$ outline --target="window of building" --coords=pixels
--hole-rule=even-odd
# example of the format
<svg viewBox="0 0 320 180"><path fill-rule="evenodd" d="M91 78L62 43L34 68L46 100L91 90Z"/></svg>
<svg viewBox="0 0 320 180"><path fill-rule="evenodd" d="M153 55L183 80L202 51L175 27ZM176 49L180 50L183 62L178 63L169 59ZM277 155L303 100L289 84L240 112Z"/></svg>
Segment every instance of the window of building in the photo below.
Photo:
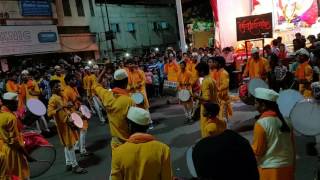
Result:
<svg viewBox="0 0 320 180"><path fill-rule="evenodd" d="M95 16L95 14L92 0L89 0L89 4L91 16Z"/></svg>
<svg viewBox="0 0 320 180"><path fill-rule="evenodd" d="M160 26L162 30L164 30L169 29L169 25L168 22L162 21L161 23L160 21Z"/></svg>
<svg viewBox="0 0 320 180"><path fill-rule="evenodd" d="M135 32L135 23L129 23L127 24L128 28L128 32Z"/></svg>
<svg viewBox="0 0 320 180"><path fill-rule="evenodd" d="M75 0L77 9L78 16L85 16L84 7L83 9L83 4L82 0Z"/></svg>
<svg viewBox="0 0 320 180"><path fill-rule="evenodd" d="M69 0L64 0L62 1L63 5L64 16L72 16L70 4Z"/></svg>
<svg viewBox="0 0 320 180"><path fill-rule="evenodd" d="M115 23L111 23L113 24L110 24L112 32L116 33L121 31L120 30L119 24Z"/></svg>

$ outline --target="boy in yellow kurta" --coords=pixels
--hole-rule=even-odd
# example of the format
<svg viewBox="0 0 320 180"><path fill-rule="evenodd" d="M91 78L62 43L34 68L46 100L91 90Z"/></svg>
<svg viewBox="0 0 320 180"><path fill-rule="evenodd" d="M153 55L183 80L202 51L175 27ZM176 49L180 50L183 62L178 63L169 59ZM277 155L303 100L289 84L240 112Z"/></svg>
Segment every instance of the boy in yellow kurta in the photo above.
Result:
<svg viewBox="0 0 320 180"><path fill-rule="evenodd" d="M214 66L215 66L217 70L214 77L215 83L216 81L217 89L218 103L220 106L219 119L224 120L229 120L233 113L229 95L229 84L230 80L229 77L229 73L224 69L225 65L225 61L224 57L220 56L217 56L213 58Z"/></svg>
<svg viewBox="0 0 320 180"><path fill-rule="evenodd" d="M3 105L0 112L0 144L1 152L3 152L5 156L6 166L7 164L6 172L7 170L7 175L12 176L16 176L23 180L27 180L30 175L27 159L31 158L28 155L28 154L24 148L23 138L18 129L16 116L13 112L17 110L18 104L18 94L9 92L3 95Z"/></svg>
<svg viewBox="0 0 320 180"><path fill-rule="evenodd" d="M203 77L203 82L202 80L201 88L200 97L198 97L201 104L200 111L200 124L201 136L204 137L205 135L205 125L208 120L208 118L204 116L205 109L204 108L204 104L207 103L211 102L212 103L217 103L218 99L217 98L217 89L216 85L214 81L211 77L209 73L209 68L208 64L204 63L199 63L196 67L199 77Z"/></svg>
<svg viewBox="0 0 320 180"><path fill-rule="evenodd" d="M126 118L129 108L134 105L134 103L127 90L128 80L128 75L125 69L120 69L114 72L114 84L115 88L110 91L104 88L101 84L97 83L93 85L93 88L98 97L100 97L102 103L105 108L109 120L111 137L112 135L111 143L112 153L115 148L124 143L129 137L128 123ZM102 75L107 71L106 66L101 73ZM97 82L100 82L99 78Z"/></svg>
<svg viewBox="0 0 320 180"><path fill-rule="evenodd" d="M53 117L56 123L58 133L60 140L60 141L64 147L64 150L66 162L66 170L69 171L73 170L74 173L81 174L87 173L87 171L79 166L77 162L74 147L76 143L78 140L78 132L69 125L69 116L68 118L69 112L64 108L71 108L71 105L67 106L66 105L63 101L63 98L61 94L61 90L60 81L56 80L52 80L54 81L50 81L50 85L53 94L49 101L48 106L48 115L49 117Z"/></svg>
<svg viewBox="0 0 320 180"><path fill-rule="evenodd" d="M299 90L302 95L306 98L308 98L312 97L312 92L311 85L313 78L313 70L311 66L309 64L309 56L310 56L309 52L305 49L302 48L296 52L299 57L299 60L300 64L299 64L295 73L296 79L298 80L299 84Z"/></svg>
<svg viewBox="0 0 320 180"><path fill-rule="evenodd" d="M185 116L187 120L186 123L189 123L192 119L193 105L193 101L191 97L192 93L192 75L186 68L186 64L184 61L180 63L180 67L181 71L179 72L178 79L178 91L185 90L189 91L190 95L190 99L186 102L181 102L183 105L184 106Z"/></svg>
<svg viewBox="0 0 320 180"><path fill-rule="evenodd" d="M65 79L65 81L67 84L68 85L64 87L63 92L63 99L65 104L72 106L73 107L68 110L72 113L78 111L81 105L82 101L76 86L76 81L77 81L75 76L71 74L68 74ZM88 126L88 121L84 116L82 117L83 121L83 127L80 131L80 138L75 148L78 149L79 146L79 148L81 156L88 156L92 154L86 150L86 137Z"/></svg>
<svg viewBox="0 0 320 180"><path fill-rule="evenodd" d="M144 96L144 100L143 104L139 105L138 106L147 110L148 110L150 105L149 104L145 87L146 87L146 81L144 72L140 69L139 69L137 65L133 64L133 63L130 59L127 64L128 83L128 91L129 89L130 93L134 93L138 92L142 94Z"/></svg>
<svg viewBox="0 0 320 180"><path fill-rule="evenodd" d="M150 123L150 113L143 109L136 107L131 107L128 112L127 116L129 125L130 134L131 134L127 141L122 145L115 149L112 159L111 179L114 180L172 180L172 172L170 158L170 148L166 145L158 141L152 135L145 133Z"/></svg>

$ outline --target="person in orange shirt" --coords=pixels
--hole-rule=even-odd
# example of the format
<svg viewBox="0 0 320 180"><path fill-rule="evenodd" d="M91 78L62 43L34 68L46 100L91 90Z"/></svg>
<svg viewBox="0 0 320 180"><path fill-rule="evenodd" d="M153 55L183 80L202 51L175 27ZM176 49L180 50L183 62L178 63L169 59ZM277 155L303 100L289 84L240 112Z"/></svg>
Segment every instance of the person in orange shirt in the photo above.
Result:
<svg viewBox="0 0 320 180"><path fill-rule="evenodd" d="M190 73L191 71L192 77L192 85L195 85L198 80L199 79L198 74L196 70L196 68L195 68L198 63L197 56L192 56L188 63L186 63L187 65L187 69ZM193 92L195 92L194 90Z"/></svg>
<svg viewBox="0 0 320 180"><path fill-rule="evenodd" d="M19 84L17 82L17 76L15 72L12 72L8 74L8 79L6 85L6 91L9 92L18 93L19 91Z"/></svg>
<svg viewBox="0 0 320 180"><path fill-rule="evenodd" d="M228 121L232 115L233 113L229 95L229 81L230 83L229 73L224 69L226 62L223 56L216 56L216 57L212 58L214 63L214 67L216 67L216 71L214 75L214 79L216 83L217 87L217 91L218 103L220 107L219 118L219 119Z"/></svg>
<svg viewBox="0 0 320 180"><path fill-rule="evenodd" d="M164 71L167 76L167 80L169 81L176 82L178 81L178 76L180 69L179 70L179 65L177 63L173 54L170 54L169 57L168 61L164 66Z"/></svg>
<svg viewBox="0 0 320 180"><path fill-rule="evenodd" d="M136 104L140 107L147 110L149 109L149 102L147 96L145 87L146 79L144 72L140 69L139 68L132 60L128 60L127 62L127 66L126 70L128 75L128 89L130 93L140 93L144 96L144 100L143 104Z"/></svg>
<svg viewBox="0 0 320 180"><path fill-rule="evenodd" d="M54 67L55 71L55 75L51 76L51 79L49 80L59 80L61 83L61 89L63 90L66 85L64 78L65 78L65 74L63 74L62 69L60 66L56 66Z"/></svg>
<svg viewBox="0 0 320 180"><path fill-rule="evenodd" d="M204 116L208 118L208 119L205 123L204 133L204 137L203 138L211 136L216 136L222 133L226 130L226 124L224 120L218 118L218 117L220 110L219 104L215 103L205 103L204 106L205 107Z"/></svg>
<svg viewBox="0 0 320 180"><path fill-rule="evenodd" d="M170 52L169 57L165 65L164 66L164 72L167 78L167 82L168 81L176 83L178 82L178 77L180 69L178 64L177 63L173 53L171 53ZM168 100L167 99L167 104L170 104L173 100L170 96Z"/></svg>
<svg viewBox="0 0 320 180"><path fill-rule="evenodd" d="M298 55L299 61L300 64L299 64L295 73L296 78L299 84L299 90L302 95L307 98L313 97L312 96L312 92L311 85L313 78L313 70L311 66L309 64L309 59L310 55L308 51L307 50L302 48L295 53Z"/></svg>
<svg viewBox="0 0 320 180"><path fill-rule="evenodd" d="M27 84L27 100L32 99L32 98L39 99L39 98L41 94L41 92L37 82L31 77L29 73L27 75L26 73L28 80L26 86Z"/></svg>
<svg viewBox="0 0 320 180"><path fill-rule="evenodd" d="M243 75L243 77L248 77L248 75L251 79L255 78L259 78L265 80L267 76L267 74L270 70L269 64L267 60L259 55L259 48L253 48L252 51L252 57L249 59L248 59Z"/></svg>
<svg viewBox="0 0 320 180"><path fill-rule="evenodd" d="M216 80L217 78L217 74L218 74L217 70L217 66L215 66L213 58L209 58L207 63L208 63L210 71L210 74L213 80Z"/></svg>
<svg viewBox="0 0 320 180"><path fill-rule="evenodd" d="M63 97L64 103L68 106L74 105L68 110L72 113L78 111L82 103L82 100L77 89L76 84L77 80L74 74L67 74L65 78L66 85L63 91ZM83 127L84 128L80 129L80 139L77 143L75 148L78 149L80 149L81 156L87 156L92 155L86 149L86 137L88 126L88 120L83 117Z"/></svg>
<svg viewBox="0 0 320 180"><path fill-rule="evenodd" d="M178 81L178 91L184 90L188 90L190 94L190 99L186 102L180 102L183 104L186 118L187 119L186 123L189 123L192 119L193 105L193 101L191 97L192 95L192 74L188 71L186 69L186 64L183 60L180 64L180 67L181 71L179 72Z"/></svg>

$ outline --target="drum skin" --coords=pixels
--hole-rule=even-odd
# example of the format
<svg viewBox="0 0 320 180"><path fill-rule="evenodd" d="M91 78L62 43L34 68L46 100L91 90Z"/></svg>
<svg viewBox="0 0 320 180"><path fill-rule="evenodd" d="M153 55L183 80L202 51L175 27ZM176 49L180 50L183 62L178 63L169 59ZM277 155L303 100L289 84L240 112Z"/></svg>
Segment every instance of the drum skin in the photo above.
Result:
<svg viewBox="0 0 320 180"><path fill-rule="evenodd" d="M180 101L185 102L189 101L191 96L190 92L187 90L180 90L178 93L178 97Z"/></svg>
<svg viewBox="0 0 320 180"><path fill-rule="evenodd" d="M292 110L290 114L290 118L293 126L295 130L296 130L300 133L309 136L316 136L320 134L320 120L319 116L320 112L320 102L315 100L309 99L307 99L297 103Z"/></svg>

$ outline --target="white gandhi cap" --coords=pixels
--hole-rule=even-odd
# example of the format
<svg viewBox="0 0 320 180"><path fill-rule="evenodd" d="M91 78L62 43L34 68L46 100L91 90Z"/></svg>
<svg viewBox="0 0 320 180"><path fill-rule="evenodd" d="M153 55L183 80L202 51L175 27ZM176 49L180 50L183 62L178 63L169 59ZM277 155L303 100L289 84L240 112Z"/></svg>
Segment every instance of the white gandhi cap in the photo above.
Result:
<svg viewBox="0 0 320 180"><path fill-rule="evenodd" d="M150 122L150 113L147 111L141 108L135 107L130 107L129 112L128 110L127 118L131 121L139 125L145 126L149 124L150 124L151 120Z"/></svg>
<svg viewBox="0 0 320 180"><path fill-rule="evenodd" d="M18 100L18 94L16 93L10 92L8 92L4 94L3 97L4 100Z"/></svg>
<svg viewBox="0 0 320 180"><path fill-rule="evenodd" d="M128 75L125 69L119 69L115 71L114 75L114 79L117 80L122 80L129 77L128 76Z"/></svg>
<svg viewBox="0 0 320 180"><path fill-rule="evenodd" d="M255 90L255 94L254 96L255 98L269 101L276 102L279 96L279 94L273 90L264 88L256 88Z"/></svg>
<svg viewBox="0 0 320 180"><path fill-rule="evenodd" d="M309 57L310 55L310 54L306 49L303 48L299 49L296 53L296 55L305 55Z"/></svg>

